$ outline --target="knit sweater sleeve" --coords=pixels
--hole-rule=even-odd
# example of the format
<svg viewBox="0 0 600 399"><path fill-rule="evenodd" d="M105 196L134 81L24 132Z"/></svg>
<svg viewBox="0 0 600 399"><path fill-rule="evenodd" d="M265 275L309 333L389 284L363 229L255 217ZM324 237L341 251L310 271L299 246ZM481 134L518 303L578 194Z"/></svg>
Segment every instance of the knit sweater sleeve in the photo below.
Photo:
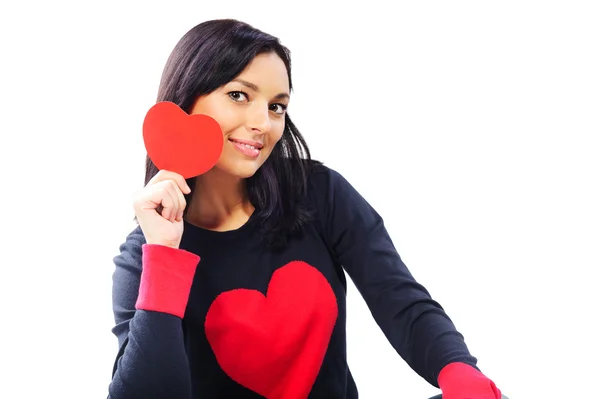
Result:
<svg viewBox="0 0 600 399"><path fill-rule="evenodd" d="M188 399L192 397L189 368L183 340L182 320L192 280L199 257L183 250L146 244L142 231L138 226L120 246L120 254L114 258L116 268L113 274L113 286L112 291L115 325L112 330L118 340L119 348L113 369L112 380L109 385L108 399L161 398Z"/></svg>
<svg viewBox="0 0 600 399"><path fill-rule="evenodd" d="M410 367L433 386L438 387L438 375L445 366L453 362L462 362L476 367L477 359L470 354L462 336L443 309L420 283L416 281L396 250L380 216L372 207L342 175L332 169L326 168L314 178L314 192L325 237L334 256L348 274L367 304L375 320L391 344Z"/></svg>

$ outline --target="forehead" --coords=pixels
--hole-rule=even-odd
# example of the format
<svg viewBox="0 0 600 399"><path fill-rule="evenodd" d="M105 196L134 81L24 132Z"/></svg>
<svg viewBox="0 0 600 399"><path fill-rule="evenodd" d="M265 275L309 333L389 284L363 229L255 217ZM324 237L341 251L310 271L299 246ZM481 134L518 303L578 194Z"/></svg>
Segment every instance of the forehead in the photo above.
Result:
<svg viewBox="0 0 600 399"><path fill-rule="evenodd" d="M289 93L289 83L288 72L282 59L276 53L264 53L255 57L243 71L239 74L238 78L248 81L258 86L261 91L281 93L279 92Z"/></svg>

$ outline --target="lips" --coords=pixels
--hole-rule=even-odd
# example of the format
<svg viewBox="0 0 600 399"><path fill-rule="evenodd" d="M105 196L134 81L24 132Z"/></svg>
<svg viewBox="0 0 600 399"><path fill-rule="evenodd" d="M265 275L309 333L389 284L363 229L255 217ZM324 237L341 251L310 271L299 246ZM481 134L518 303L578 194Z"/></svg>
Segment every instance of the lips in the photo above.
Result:
<svg viewBox="0 0 600 399"><path fill-rule="evenodd" d="M234 139L229 139L229 143L230 141L236 149L246 156L252 158L256 158L258 157L263 146L261 143L249 141Z"/></svg>
<svg viewBox="0 0 600 399"><path fill-rule="evenodd" d="M263 144L258 142L246 140L231 138L229 138L229 141L233 141L232 142L241 144L247 146L252 147L252 149L256 149L261 150L259 149L263 148Z"/></svg>

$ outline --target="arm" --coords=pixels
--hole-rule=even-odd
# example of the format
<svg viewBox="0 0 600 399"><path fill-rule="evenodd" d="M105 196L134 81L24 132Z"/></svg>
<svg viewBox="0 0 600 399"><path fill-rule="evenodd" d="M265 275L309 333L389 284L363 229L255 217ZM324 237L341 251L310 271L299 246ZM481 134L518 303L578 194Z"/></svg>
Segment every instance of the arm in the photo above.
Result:
<svg viewBox="0 0 600 399"><path fill-rule="evenodd" d="M438 387L438 376L444 367L454 362L465 363L476 368L476 359L470 354L462 336L439 304L431 298L426 289L415 280L399 256L384 226L383 220L356 190L337 172L330 170L321 186L325 192L325 198L318 201L326 239L334 255L347 272L363 297L377 323L391 344L410 367L432 385Z"/></svg>
<svg viewBox="0 0 600 399"><path fill-rule="evenodd" d="M142 231L138 226L120 247L120 254L114 258L116 267L113 277L113 308L116 326L111 330L118 337L119 349L113 370L113 376L109 388L109 399L134 398L162 398L187 399L191 398L191 387L189 369L183 341L182 320L199 257L188 252L163 246L146 244Z"/></svg>

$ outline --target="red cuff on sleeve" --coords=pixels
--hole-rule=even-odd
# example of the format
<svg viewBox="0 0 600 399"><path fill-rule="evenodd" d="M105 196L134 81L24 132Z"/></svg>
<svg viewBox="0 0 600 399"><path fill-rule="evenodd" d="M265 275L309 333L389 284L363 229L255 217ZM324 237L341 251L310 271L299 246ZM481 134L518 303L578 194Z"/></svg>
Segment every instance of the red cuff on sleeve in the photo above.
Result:
<svg viewBox="0 0 600 399"><path fill-rule="evenodd" d="M142 271L138 297L135 309L161 312L170 314L183 318L187 304L192 283L200 257L187 251L161 245L146 244L142 245Z"/></svg>
<svg viewBox="0 0 600 399"><path fill-rule="evenodd" d="M447 364L440 372L438 378L438 383L444 395L444 399L457 399L467 397L475 397L483 399L501 399L501 392L491 380L475 368L467 364L458 362Z"/></svg>

